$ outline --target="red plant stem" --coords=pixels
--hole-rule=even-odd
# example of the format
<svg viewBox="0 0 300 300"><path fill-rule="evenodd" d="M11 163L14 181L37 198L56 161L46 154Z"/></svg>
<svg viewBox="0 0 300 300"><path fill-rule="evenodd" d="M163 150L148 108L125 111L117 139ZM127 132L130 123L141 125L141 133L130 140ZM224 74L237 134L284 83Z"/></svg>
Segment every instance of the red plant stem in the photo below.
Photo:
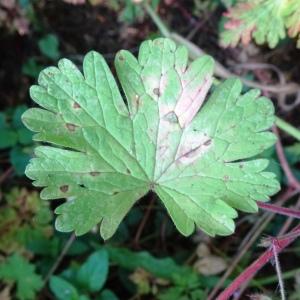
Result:
<svg viewBox="0 0 300 300"><path fill-rule="evenodd" d="M248 267L218 296L216 300L228 300L230 296L232 296L239 288L244 283L253 278L258 271L271 260L274 256L274 252L271 246L263 254ZM291 231L285 236L278 239L274 238L277 242L276 243L276 247L277 253L279 253L296 239L300 234L300 225L298 225ZM293 233L298 233L294 235Z"/></svg>
<svg viewBox="0 0 300 300"><path fill-rule="evenodd" d="M155 201L155 195L154 192L151 196L150 202L148 206L145 214L138 228L133 242L133 246L137 249L139 248L139 241L143 230L150 216L151 212L152 209Z"/></svg>
<svg viewBox="0 0 300 300"><path fill-rule="evenodd" d="M273 132L277 137L276 148L276 152L281 166L284 172L288 182L288 186L295 188L298 191L300 191L300 184L298 180L295 177L292 172L285 156L284 151L280 138L279 132L276 126L273 126Z"/></svg>
<svg viewBox="0 0 300 300"><path fill-rule="evenodd" d="M300 211L296 209L282 207L277 205L266 203L262 203L264 202L257 201L258 206L262 209L268 211L294 218L300 219Z"/></svg>

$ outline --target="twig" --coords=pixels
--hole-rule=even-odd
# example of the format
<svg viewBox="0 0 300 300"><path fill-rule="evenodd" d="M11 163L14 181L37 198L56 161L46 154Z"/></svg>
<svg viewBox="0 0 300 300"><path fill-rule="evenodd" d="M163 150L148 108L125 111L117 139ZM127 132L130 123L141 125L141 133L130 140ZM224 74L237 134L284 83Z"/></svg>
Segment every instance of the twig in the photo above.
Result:
<svg viewBox="0 0 300 300"><path fill-rule="evenodd" d="M2 183L7 177L11 175L13 171L13 167L9 167L6 171L4 171L0 177L0 184L2 184Z"/></svg>
<svg viewBox="0 0 300 300"><path fill-rule="evenodd" d="M299 191L300 191L300 184L293 174L290 168L284 153L284 151L280 138L278 130L276 126L274 126L273 129L273 131L277 137L276 148L277 155L280 162L282 168L287 178L288 184L289 186L294 188Z"/></svg>
<svg viewBox="0 0 300 300"><path fill-rule="evenodd" d="M160 20L160 18L152 8L147 2L146 0L143 4L146 11L158 28L161 33L166 37L170 37L170 33L168 29L164 23Z"/></svg>
<svg viewBox="0 0 300 300"><path fill-rule="evenodd" d="M287 216L295 218L300 219L300 211L295 209L282 207L277 205L266 203L262 203L264 202L257 201L258 206L262 209L268 211L278 214Z"/></svg>
<svg viewBox="0 0 300 300"><path fill-rule="evenodd" d="M277 117L275 122L277 127L284 131L288 134L293 137L299 141L300 141L300 131L296 128L290 124L286 122L280 118Z"/></svg>
<svg viewBox="0 0 300 300"><path fill-rule="evenodd" d="M281 229L278 234L279 237L277 238L281 239L279 238L284 235L288 229L288 228L290 224L293 219L292 217L289 217L286 221L284 225L281 228ZM246 289L250 282L250 280L249 280L246 282L240 287L239 292L239 296L236 297L235 300L241 299L240 298L244 291ZM290 198L296 194L298 192L294 190L295 189L291 190L290 189L286 192L292 192L291 196L288 198ZM284 203L277 203L277 205L281 205ZM300 202L298 199L298 204L300 204ZM272 214L273 216L276 214Z"/></svg>
<svg viewBox="0 0 300 300"><path fill-rule="evenodd" d="M277 245L276 240L274 240L272 241L272 245L271 247L273 252L275 263L276 272L277 274L280 291L281 296L281 300L286 300L285 293L284 282L282 276L281 265L280 267L279 257L277 251Z"/></svg>
<svg viewBox="0 0 300 300"><path fill-rule="evenodd" d="M231 263L230 265L208 296L206 300L213 300L218 291L223 285L226 280L230 275L247 252L260 235L264 229L274 217L276 215L273 213L268 213L268 212L258 219L259 225L255 225L257 228L253 234L247 242L242 241L243 247L240 247L238 253ZM280 199L275 202L279 205L285 204L284 203L298 192L296 191L289 189L277 198Z"/></svg>
<svg viewBox="0 0 300 300"><path fill-rule="evenodd" d="M285 222L281 228L279 232L279 235L281 235L285 234L288 230L291 224L294 219L293 217L289 217ZM296 209L300 209L300 198L299 196L296 204L295 207Z"/></svg>
<svg viewBox="0 0 300 300"><path fill-rule="evenodd" d="M274 258L274 254L272 248L269 248L256 260L239 275L222 293L218 296L216 300L226 300L235 293L244 282L249 280L253 278L260 269L265 265L273 258ZM291 237L287 237L278 241L277 246L277 252L278 254L295 240L298 235ZM298 232L300 229L300 225L298 225L290 232Z"/></svg>
<svg viewBox="0 0 300 300"><path fill-rule="evenodd" d="M54 273L69 250L71 246L75 240L76 237L74 233L69 237L69 238L66 243L59 256L52 267L51 268L45 277L43 284L45 285L48 281L50 278Z"/></svg>
<svg viewBox="0 0 300 300"><path fill-rule="evenodd" d="M143 230L147 222L151 212L155 199L155 195L154 192L151 196L151 199L149 204L147 208L147 210L139 226L135 236L133 244L136 249L139 248L139 241Z"/></svg>
<svg viewBox="0 0 300 300"><path fill-rule="evenodd" d="M255 88L276 94L280 93L291 94L295 94L300 91L300 86L295 83L288 83L281 85L280 84L274 85L267 85L257 82L245 79L246 78L241 77L236 74L231 72L220 63L217 61L215 61L215 65L214 74L219 77L226 79L232 77L238 77L246 86L250 87ZM191 58L194 59L207 53L201 49L197 46L183 37L175 33L170 33L169 37L170 37L176 42L184 45L188 48Z"/></svg>

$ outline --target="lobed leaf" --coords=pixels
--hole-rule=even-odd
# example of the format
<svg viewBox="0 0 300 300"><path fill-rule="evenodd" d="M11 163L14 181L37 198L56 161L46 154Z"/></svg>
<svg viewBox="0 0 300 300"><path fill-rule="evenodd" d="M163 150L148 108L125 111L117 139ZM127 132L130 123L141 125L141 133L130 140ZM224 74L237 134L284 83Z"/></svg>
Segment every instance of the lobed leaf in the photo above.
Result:
<svg viewBox="0 0 300 300"><path fill-rule="evenodd" d="M274 48L279 42L281 40L286 37L286 27L289 36L293 38L299 36L300 28L299 18L300 6L300 2L297 0L286 1L276 0L247 0L245 1L239 0L236 5L229 9L225 15L227 19L224 25L224 30L221 34L221 45L225 47L229 46L233 47L237 46L240 42L245 45L249 44L252 39L258 44L262 44L267 43L270 48ZM299 48L299 41L297 45Z"/></svg>
<svg viewBox="0 0 300 300"><path fill-rule="evenodd" d="M126 104L122 97L112 73L101 55L95 52L87 53L83 63L83 75L70 60L60 60L57 67L46 68L39 76L38 85L31 88L30 92L32 99L43 108L33 108L24 113L23 120L28 128L36 132L33 139L53 145L37 147L33 158L25 171L27 176L34 180L34 186L43 187L41 194L42 199L68 198L67 202L57 208L56 228L61 231L74 231L78 235L84 234L100 223L100 234L105 239L111 237L124 217L136 201L151 190L156 193L164 204L179 231L185 235L191 234L196 226L210 235L228 235L234 231L233 219L237 216L236 209L248 212L257 212L256 200L265 201L280 188L274 174L264 171L269 161L262 159L249 160L275 143L275 136L268 130L274 122L274 109L270 100L259 96L259 91L253 90L241 96L242 86L238 79L229 79L210 92L214 63L212 57L204 56L188 64L187 48L177 47L171 40L160 38L153 41L146 41L141 45L138 58L123 50L116 55L115 64L120 83L126 97Z"/></svg>
<svg viewBox="0 0 300 300"><path fill-rule="evenodd" d="M6 282L11 283L16 283L16 293L17 299L24 300L28 300L35 299L36 293L42 288L43 284L41 276L35 272L35 266L27 261L25 258L16 253L11 256L5 262L0 265L0 278Z"/></svg>

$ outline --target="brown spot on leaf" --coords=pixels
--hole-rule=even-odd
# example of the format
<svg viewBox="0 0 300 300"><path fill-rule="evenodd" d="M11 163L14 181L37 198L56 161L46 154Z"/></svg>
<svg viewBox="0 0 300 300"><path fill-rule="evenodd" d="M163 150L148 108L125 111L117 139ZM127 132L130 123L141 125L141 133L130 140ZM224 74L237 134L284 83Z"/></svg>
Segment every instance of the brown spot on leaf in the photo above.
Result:
<svg viewBox="0 0 300 300"><path fill-rule="evenodd" d="M153 91L153 93L159 97L160 95L160 89L158 88L154 88Z"/></svg>
<svg viewBox="0 0 300 300"><path fill-rule="evenodd" d="M69 131L74 132L76 128L76 125L75 125L71 123L66 123L66 126Z"/></svg>
<svg viewBox="0 0 300 300"><path fill-rule="evenodd" d="M171 123L178 123L178 118L175 112L173 111L172 111L168 113L164 116L164 120L165 120Z"/></svg>
<svg viewBox="0 0 300 300"><path fill-rule="evenodd" d="M203 143L205 144L203 145L207 146L211 145L212 141L213 140L209 139Z"/></svg>
<svg viewBox="0 0 300 300"><path fill-rule="evenodd" d="M76 109L78 109L82 107L76 102L73 103L73 108Z"/></svg>
<svg viewBox="0 0 300 300"><path fill-rule="evenodd" d="M240 163L239 166L240 169L243 169L244 165L243 163Z"/></svg>
<svg viewBox="0 0 300 300"><path fill-rule="evenodd" d="M94 171L90 172L90 175L93 176L99 176L100 174L101 173L97 171Z"/></svg>
<svg viewBox="0 0 300 300"><path fill-rule="evenodd" d="M113 194L114 195L116 195L120 193L118 191L114 191Z"/></svg>
<svg viewBox="0 0 300 300"><path fill-rule="evenodd" d="M136 94L133 100L138 111L138 109L141 103L140 97L137 95Z"/></svg>
<svg viewBox="0 0 300 300"><path fill-rule="evenodd" d="M229 176L227 175L226 174L223 178L225 182L228 182L229 180Z"/></svg>
<svg viewBox="0 0 300 300"><path fill-rule="evenodd" d="M124 57L121 55L119 55L119 59L120 61L124 61Z"/></svg>
<svg viewBox="0 0 300 300"><path fill-rule="evenodd" d="M69 190L69 186L67 185L62 185L64 186L60 186L60 191L64 193L65 193Z"/></svg>
<svg viewBox="0 0 300 300"><path fill-rule="evenodd" d="M126 170L127 174L131 174L131 171L127 168Z"/></svg>

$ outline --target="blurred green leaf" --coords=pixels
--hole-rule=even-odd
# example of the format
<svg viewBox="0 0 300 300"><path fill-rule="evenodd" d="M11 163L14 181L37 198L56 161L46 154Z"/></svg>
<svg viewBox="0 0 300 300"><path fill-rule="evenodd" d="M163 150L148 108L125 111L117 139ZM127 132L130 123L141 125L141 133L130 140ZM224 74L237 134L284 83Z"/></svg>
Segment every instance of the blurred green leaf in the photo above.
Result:
<svg viewBox="0 0 300 300"><path fill-rule="evenodd" d="M52 34L48 34L38 41L38 45L40 50L42 54L49 58L53 60L57 60L60 56L59 47L59 41L56 35Z"/></svg>
<svg viewBox="0 0 300 300"><path fill-rule="evenodd" d="M3 149L15 146L16 145L18 140L18 136L15 130L8 128L6 129L0 129L0 149Z"/></svg>
<svg viewBox="0 0 300 300"><path fill-rule="evenodd" d="M22 300L28 300L35 299L35 293L41 289L43 284L42 279L35 271L35 266L31 264L23 257L18 254L14 254L7 259L7 261L0 265L0 278L9 283L16 283L17 288L16 293L16 298Z"/></svg>
<svg viewBox="0 0 300 300"><path fill-rule="evenodd" d="M103 290L101 294L97 299L98 300L118 300L119 298L110 290Z"/></svg>
<svg viewBox="0 0 300 300"><path fill-rule="evenodd" d="M12 119L12 123L13 127L18 128L25 128L21 120L21 115L29 108L25 105L20 105L16 107L13 113Z"/></svg>
<svg viewBox="0 0 300 300"><path fill-rule="evenodd" d="M20 147L15 147L11 149L10 154L10 159L11 163L14 168L17 175L23 175L25 170L25 168L29 161L30 157L29 153L26 152L26 149L24 149Z"/></svg>
<svg viewBox="0 0 300 300"><path fill-rule="evenodd" d="M121 21L129 23L132 23L138 20L139 19L143 19L145 14L143 8L141 4L137 3L135 3L131 0L124 0L125 4L124 8L119 15L120 22ZM159 0L153 0L149 1L153 9L156 10L159 3Z"/></svg>
<svg viewBox="0 0 300 300"><path fill-rule="evenodd" d="M33 134L26 128L25 127L17 129L18 140L20 144L24 145L28 145L32 144L32 138Z"/></svg>
<svg viewBox="0 0 300 300"><path fill-rule="evenodd" d="M188 267L184 266L179 266L173 259L169 258L157 258L153 257L150 253L146 252L133 252L124 248L107 247L109 255L111 261L126 269L134 271L137 268L142 268L147 271L158 277L168 279L174 282L186 280L193 279L198 277L192 269Z"/></svg>
<svg viewBox="0 0 300 300"><path fill-rule="evenodd" d="M300 162L300 143L295 143L292 145L284 148L285 154L288 160L289 164L293 165L299 162Z"/></svg>
<svg viewBox="0 0 300 300"><path fill-rule="evenodd" d="M95 292L100 291L104 284L107 278L109 265L108 257L108 253L105 249L101 249L101 250L94 252L80 268L77 274L77 280L80 284L82 286L87 290L91 292Z"/></svg>
<svg viewBox="0 0 300 300"><path fill-rule="evenodd" d="M42 70L44 67L44 66L38 63L36 59L37 58L32 57L28 59L27 59L25 63L22 66L22 73L25 75L29 76L33 78L37 78L39 74Z"/></svg>
<svg viewBox="0 0 300 300"><path fill-rule="evenodd" d="M50 256L54 257L59 254L60 247L59 246L59 241L55 236L50 239L41 234L41 232L37 231L35 231L31 236L27 243L27 249L37 255Z"/></svg>
<svg viewBox="0 0 300 300"><path fill-rule="evenodd" d="M72 284L60 277L56 276L52 276L50 279L50 289L56 297L57 300L79 300L80 298L77 290Z"/></svg>
<svg viewBox="0 0 300 300"><path fill-rule="evenodd" d="M2 112L0 112L0 129L3 129L7 127L6 120L6 115Z"/></svg>

